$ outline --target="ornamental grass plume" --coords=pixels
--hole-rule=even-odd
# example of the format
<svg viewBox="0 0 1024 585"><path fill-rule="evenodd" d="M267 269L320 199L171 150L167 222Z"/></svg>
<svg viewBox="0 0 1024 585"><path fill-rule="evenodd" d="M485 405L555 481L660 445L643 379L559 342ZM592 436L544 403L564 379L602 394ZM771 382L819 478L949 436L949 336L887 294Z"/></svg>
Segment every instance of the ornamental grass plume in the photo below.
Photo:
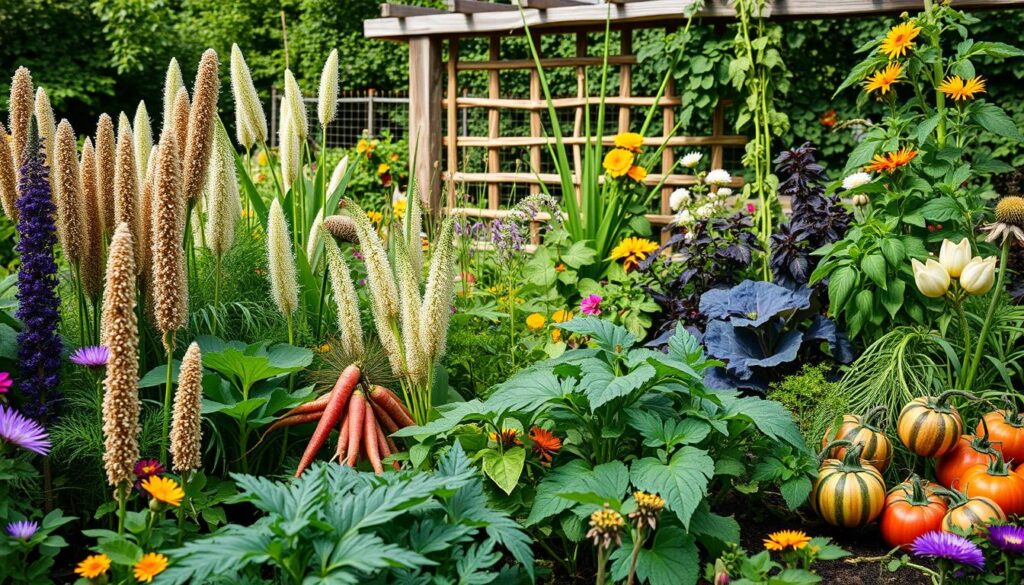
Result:
<svg viewBox="0 0 1024 585"><path fill-rule="evenodd" d="M174 400L173 417L170 435L170 448L174 471L181 473L197 470L201 465L201 434L202 373L201 352L197 343L193 342L188 348L182 360L177 391Z"/></svg>
<svg viewBox="0 0 1024 585"><path fill-rule="evenodd" d="M83 233L88 237L83 242L83 260L80 268L83 287L88 298L93 301L94 306L98 308L103 286L103 232L102 203L99 199L99 192L97 188L97 167L94 147L91 139L87 137L84 142L79 163L79 175L81 183L83 222L87 227Z"/></svg>
<svg viewBox="0 0 1024 585"><path fill-rule="evenodd" d="M333 170L325 195L326 197L330 197L340 185L348 169L349 159L347 153L338 163Z"/></svg>
<svg viewBox="0 0 1024 585"><path fill-rule="evenodd" d="M321 74L318 98L318 116L321 126L325 128L336 116L339 85L339 59L337 49L333 49L326 60Z"/></svg>
<svg viewBox="0 0 1024 585"><path fill-rule="evenodd" d="M42 87L38 87L35 92L34 109L41 143L45 150L46 162L47 166L53 169L54 146L56 135L56 125L53 110L46 90ZM51 181L55 178L51 172Z"/></svg>
<svg viewBox="0 0 1024 585"><path fill-rule="evenodd" d="M251 72L238 45L233 43L230 62L232 91L235 103L236 121L236 136L240 145L248 151L257 143L265 143L268 135L266 116L251 77Z"/></svg>
<svg viewBox="0 0 1024 585"><path fill-rule="evenodd" d="M162 125L161 134L166 131L174 125L176 101L180 89L184 88L184 82L180 67L176 58L172 58L169 63L165 76L165 80L162 98L162 104L163 108L161 121Z"/></svg>
<svg viewBox="0 0 1024 585"><path fill-rule="evenodd" d="M346 356L355 361L362 361L366 353L364 344L358 298L347 263L339 247L325 227L322 236L329 274L331 279L331 285L337 307L337 320L341 337L340 342Z"/></svg>
<svg viewBox="0 0 1024 585"><path fill-rule="evenodd" d="M187 323L188 291L185 269L185 262L183 246L186 206L179 177L178 149L172 133L167 132L161 137L155 170L152 219L153 223L151 253L152 257L154 314L157 327L161 333L165 349L171 354L174 346L174 332L184 327Z"/></svg>
<svg viewBox="0 0 1024 585"><path fill-rule="evenodd" d="M404 353L406 375L418 384L428 380L428 366L420 336L421 301L418 275L413 270L407 245L399 239L395 244L395 258L396 278L399 290L399 303L400 317L399 322Z"/></svg>
<svg viewBox="0 0 1024 585"><path fill-rule="evenodd" d="M388 254L376 230L364 211L356 203L346 199L343 207L354 221L356 232L365 261L368 287L370 291L371 310L378 336L387 355L393 372L397 377L402 378L406 373L396 334L399 323L398 290L388 259Z"/></svg>
<svg viewBox="0 0 1024 585"><path fill-rule="evenodd" d="M291 113L291 108L288 100L282 100L280 108L280 122L278 142L279 146L279 155L281 167L283 188L285 192L289 191L294 183L298 180L301 172L301 140L297 130L297 125Z"/></svg>
<svg viewBox="0 0 1024 585"><path fill-rule="evenodd" d="M19 239L15 249L20 254L21 264L17 278L17 298L19 302L16 316L24 325L17 338L20 375L19 388L25 397L22 408L32 418L45 419L59 399L57 393L62 345L58 332L60 299L57 294L58 272L53 249L57 241L54 220L55 211L48 174L32 121L24 148L24 163L20 169L17 206L19 213L17 228Z"/></svg>
<svg viewBox="0 0 1024 585"><path fill-rule="evenodd" d="M207 196L207 218L205 226L205 244L218 260L231 248L234 242L236 224L241 212L241 202L235 166L234 150L229 137L223 127L218 125L215 134L215 144L211 159L211 167L208 175Z"/></svg>
<svg viewBox="0 0 1024 585"><path fill-rule="evenodd" d="M422 280L423 262L423 247L421 238L422 230L422 210L418 198L414 197L410 199L402 197L396 186L393 196L393 201L406 201L405 209L401 218L404 236L413 272L418 282Z"/></svg>
<svg viewBox="0 0 1024 585"><path fill-rule="evenodd" d="M451 310L451 301L454 294L455 280L454 220L450 217L445 220L433 249L428 278L422 306L419 338L425 358L431 363L436 363L444 354Z"/></svg>
<svg viewBox="0 0 1024 585"><path fill-rule="evenodd" d="M298 135L300 141L305 141L309 133L307 111L300 88L295 78L290 69L285 69L285 101L287 102L292 121L294 125L294 130Z"/></svg>
<svg viewBox="0 0 1024 585"><path fill-rule="evenodd" d="M17 204L17 171L11 149L12 141L0 122L0 206L2 206L3 213L16 224L18 219Z"/></svg>
<svg viewBox="0 0 1024 585"><path fill-rule="evenodd" d="M306 244L306 253L307 261L315 272L318 268L319 262L318 263L317 253L322 234L320 230L324 217L323 209L319 209L316 214L309 230L310 235Z"/></svg>
<svg viewBox="0 0 1024 585"><path fill-rule="evenodd" d="M55 138L55 151L52 183L54 190L57 213L57 231L62 250L65 256L78 272L78 268L83 262L83 256L90 252L85 249L85 242L89 240L87 231L90 227L84 219L84 210L76 138L70 123L65 119L60 122Z"/></svg>
<svg viewBox="0 0 1024 585"><path fill-rule="evenodd" d="M212 49L207 49L202 55L194 83L188 126L188 138L184 148L183 169L183 179L185 200L192 203L200 196L205 185L214 138L214 129L217 119L217 109L220 83L218 74L219 68L217 53Z"/></svg>
<svg viewBox="0 0 1024 585"><path fill-rule="evenodd" d="M112 119L105 113L100 116L98 123L95 142L96 160L96 183L97 196L101 204L102 230L109 236L115 228L114 195L114 180L116 161L114 128Z"/></svg>
<svg viewBox="0 0 1024 585"><path fill-rule="evenodd" d="M110 245L107 263L102 317L103 325L103 344L109 352L104 384L103 415L104 453L103 457L109 485L118 488L118 497L123 507L126 488L134 482L134 465L139 458L140 408L138 389L138 353L139 333L136 312L136 268L134 264L135 244L128 224L121 223L116 229Z"/></svg>
<svg viewBox="0 0 1024 585"><path fill-rule="evenodd" d="M126 115L122 112L119 117L115 172L114 177L114 214L116 224L127 224L131 230L136 248L135 255L137 269L141 270L143 266L140 244L139 215L139 190L134 152L134 142L132 128Z"/></svg>
<svg viewBox="0 0 1024 585"><path fill-rule="evenodd" d="M181 165L185 147L188 137L188 124L191 108L188 90L182 86L179 90L174 102L173 119L173 128L178 160L178 164ZM179 169L179 176L182 174Z"/></svg>
<svg viewBox="0 0 1024 585"><path fill-rule="evenodd" d="M151 120L144 101L140 101L137 107L132 124L134 141L133 143L135 160L137 168L137 183L141 189L144 181L149 159L150 153L153 147L153 140Z"/></svg>
<svg viewBox="0 0 1024 585"><path fill-rule="evenodd" d="M278 309L287 320L289 333L289 343L293 343L293 328L292 323L293 315L298 308L297 274L288 224L279 200L275 198L269 212L267 234L268 271L272 292L272 298Z"/></svg>
<svg viewBox="0 0 1024 585"><path fill-rule="evenodd" d="M26 147L28 142L29 128L34 111L34 92L31 72L22 65L16 71L12 79L9 102L9 121L8 125L12 140L12 154L16 169L20 170L26 159Z"/></svg>
<svg viewBox="0 0 1024 585"><path fill-rule="evenodd" d="M152 265L153 217L156 166L159 146L152 146L147 156L147 163L140 189L140 195L139 208L140 212L139 225L140 250L143 263L142 269L143 283L152 283Z"/></svg>

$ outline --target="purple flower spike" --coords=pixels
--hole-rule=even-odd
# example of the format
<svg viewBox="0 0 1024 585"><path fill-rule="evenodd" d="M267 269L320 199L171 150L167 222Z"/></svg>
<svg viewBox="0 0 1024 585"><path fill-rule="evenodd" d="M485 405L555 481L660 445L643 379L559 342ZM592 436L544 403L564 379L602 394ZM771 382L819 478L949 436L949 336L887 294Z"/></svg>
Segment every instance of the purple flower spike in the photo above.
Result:
<svg viewBox="0 0 1024 585"><path fill-rule="evenodd" d="M581 302L581 310L584 314L596 316L601 314L600 304L603 299L600 295L592 294L584 298Z"/></svg>
<svg viewBox="0 0 1024 585"><path fill-rule="evenodd" d="M39 522L25 520L23 521L12 522L7 525L6 530L9 536L15 539L28 540L39 530Z"/></svg>
<svg viewBox="0 0 1024 585"><path fill-rule="evenodd" d="M70 357L70 361L78 365L93 368L100 368L105 367L109 358L109 351L105 346L100 345L83 347L76 350Z"/></svg>
<svg viewBox="0 0 1024 585"><path fill-rule="evenodd" d="M13 380L11 376L8 372L0 372L0 394L8 393L10 389L13 385Z"/></svg>
<svg viewBox="0 0 1024 585"><path fill-rule="evenodd" d="M938 531L930 531L915 539L911 548L913 554L920 557L949 560L961 565L972 567L980 571L984 568L985 561L983 553L979 547L968 539L955 534Z"/></svg>
<svg viewBox="0 0 1024 585"><path fill-rule="evenodd" d="M48 455L51 445L48 434L41 424L4 405L0 405L0 441L12 444L44 456Z"/></svg>
<svg viewBox="0 0 1024 585"><path fill-rule="evenodd" d="M989 537L994 546L1005 552L1018 553L1016 554L1024 553L1024 527L1008 525L989 526Z"/></svg>

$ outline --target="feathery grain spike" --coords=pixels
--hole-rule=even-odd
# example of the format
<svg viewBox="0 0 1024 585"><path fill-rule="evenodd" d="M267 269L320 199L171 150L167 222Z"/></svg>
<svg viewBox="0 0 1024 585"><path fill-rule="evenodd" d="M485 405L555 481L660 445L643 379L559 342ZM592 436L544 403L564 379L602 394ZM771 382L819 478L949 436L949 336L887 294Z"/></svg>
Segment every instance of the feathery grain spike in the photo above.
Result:
<svg viewBox="0 0 1024 585"><path fill-rule="evenodd" d="M359 243L354 221L351 217L340 215L332 215L324 218L323 225L327 232L336 238L349 243Z"/></svg>
<svg viewBox="0 0 1024 585"><path fill-rule="evenodd" d="M286 193L299 178L301 173L301 145L300 138L296 130L295 120L291 113L291 106L287 100L282 100L280 108L279 149L279 155L281 167L283 187Z"/></svg>
<svg viewBox="0 0 1024 585"><path fill-rule="evenodd" d="M81 266L81 276L86 295L95 302L99 301L103 288L103 232L102 203L99 199L97 188L97 164L92 140L87 137L83 145L79 167L81 186L83 217L83 223L88 227L83 231L89 238L83 244L83 260Z"/></svg>
<svg viewBox="0 0 1024 585"><path fill-rule="evenodd" d="M150 289L152 281L152 258L153 220L156 162L156 157L159 151L159 146L152 146L147 157L147 163L140 191L140 212L139 223L141 244L140 248L143 261L143 281Z"/></svg>
<svg viewBox="0 0 1024 585"><path fill-rule="evenodd" d="M308 117L306 108L301 91L294 76L290 70L286 68L285 73L285 99L288 103L295 130L299 137L300 141L305 141L309 134L308 123Z"/></svg>
<svg viewBox="0 0 1024 585"><path fill-rule="evenodd" d="M235 228L241 207L237 179L235 170L234 149L226 132L219 124L215 134L216 143L213 150L207 189L207 200L206 244L213 254L221 257L230 249L234 242Z"/></svg>
<svg viewBox="0 0 1024 585"><path fill-rule="evenodd" d="M420 342L427 360L434 363L444 355L455 283L454 272L455 257L453 240L454 236L454 219L450 216L445 221L438 237L432 248L432 255L420 319Z"/></svg>
<svg viewBox="0 0 1024 585"><path fill-rule="evenodd" d="M343 207L354 221L356 231L365 260L368 287L370 291L371 308L379 338L391 365L393 373L401 379L405 374L404 358L399 348L399 344L392 327L399 325L398 287L391 269L386 250L378 234L363 210L351 200L344 200Z"/></svg>
<svg viewBox="0 0 1024 585"><path fill-rule="evenodd" d="M48 96L46 90L42 87L36 88L34 107L40 141L44 146L47 166L52 169L54 164L54 145L56 134L56 125L53 110ZM51 171L51 184L53 184L53 174Z"/></svg>
<svg viewBox="0 0 1024 585"><path fill-rule="evenodd" d="M200 195L205 185L213 141L214 126L216 122L219 87L220 82L218 74L219 66L217 55L213 49L207 49L201 58L193 90L193 101L189 117L187 142L185 146L183 164L183 179L185 200L193 203Z"/></svg>
<svg viewBox="0 0 1024 585"><path fill-rule="evenodd" d="M173 127L175 123L175 103L180 89L184 88L184 83L180 67L176 59L172 58L169 64L165 77L163 97L163 109L161 121L162 133Z"/></svg>
<svg viewBox="0 0 1024 585"><path fill-rule="evenodd" d="M319 229L323 222L324 216L322 208L317 213L311 226L308 239L306 245L306 254L307 260L311 267L316 270L318 263L318 258L315 258L320 240L322 235Z"/></svg>
<svg viewBox="0 0 1024 585"><path fill-rule="evenodd" d="M266 116L263 107L253 83L250 70L239 47L235 43L232 47L231 62L231 78L236 114L236 134L240 145L248 150L257 142L264 143L268 135Z"/></svg>
<svg viewBox="0 0 1024 585"><path fill-rule="evenodd" d="M17 172L11 150L12 142L0 122L0 204L5 215L17 224L18 212L16 205L17 197Z"/></svg>
<svg viewBox="0 0 1024 585"><path fill-rule="evenodd" d="M181 473L198 469L201 464L201 442L202 434L201 425L202 375L201 351L197 343L193 342L188 348L182 360L177 391L174 400L172 424L170 434L170 450L174 471Z"/></svg>
<svg viewBox="0 0 1024 585"><path fill-rule="evenodd" d="M318 117L322 127L326 127L336 116L339 84L338 53L337 49L333 49L326 60L321 74L318 98Z"/></svg>
<svg viewBox="0 0 1024 585"><path fill-rule="evenodd" d="M187 142L188 136L188 124L191 108L188 91L185 87L181 87L178 92L174 103L173 122L174 136L177 153L176 158L179 165L183 165L184 148ZM183 169L179 169L179 181L182 177Z"/></svg>
<svg viewBox="0 0 1024 585"><path fill-rule="evenodd" d="M365 355L365 350L358 299L348 266L338 245L328 233L322 233L321 238L324 242L324 248L334 297L337 307L337 319L341 338L340 342L346 356L355 361L361 361Z"/></svg>
<svg viewBox="0 0 1024 585"><path fill-rule="evenodd" d="M28 138L30 121L33 115L34 107L34 94L32 78L29 70L21 65L16 71L12 79L9 102L9 121L8 125L12 140L12 154L16 171L18 173L25 160L25 150Z"/></svg>
<svg viewBox="0 0 1024 585"><path fill-rule="evenodd" d="M275 197L269 211L267 235L268 269L273 299L280 312L287 317L293 314L298 308L297 274L288 225L279 200Z"/></svg>
<svg viewBox="0 0 1024 585"><path fill-rule="evenodd" d="M116 226L115 219L114 190L114 181L116 161L115 144L115 135L113 122L109 115L104 113L100 116L97 128L95 144L96 164L96 188L98 199L101 203L101 211L102 223L104 232L110 235Z"/></svg>
<svg viewBox="0 0 1024 585"><path fill-rule="evenodd" d="M407 375L418 382L425 380L427 376L427 365L420 337L420 327L421 299L419 287L419 278L413 271L407 246L399 238L395 245L395 260L400 300L400 323Z"/></svg>
<svg viewBox="0 0 1024 585"><path fill-rule="evenodd" d="M85 252L84 247L89 238L86 232L90 227L84 219L83 195L82 197L76 138L70 123L65 119L60 122L55 134L54 170L52 182L55 188L55 199L57 211L57 230L63 253L70 263L80 265L84 259Z"/></svg>
<svg viewBox="0 0 1024 585"><path fill-rule="evenodd" d="M114 208L115 220L117 224L126 223L132 231L134 241L136 245L136 267L141 271L143 266L140 246L141 242L139 227L139 195L136 165L134 154L134 142L130 123L126 115L122 112L119 119L114 180Z"/></svg>
<svg viewBox="0 0 1024 585"><path fill-rule="evenodd" d="M137 169L137 182L140 188L144 181L149 160L150 152L153 146L153 139L151 121L144 101L140 101L135 112L133 123L134 148L134 152Z"/></svg>
<svg viewBox="0 0 1024 585"><path fill-rule="evenodd" d="M155 171L152 250L154 314L157 326L164 338L171 337L170 341L173 345L173 336L166 335L185 327L187 320L188 294L183 246L186 206L181 189L181 182L178 176L179 168L177 147L172 133L166 132L161 137Z"/></svg>

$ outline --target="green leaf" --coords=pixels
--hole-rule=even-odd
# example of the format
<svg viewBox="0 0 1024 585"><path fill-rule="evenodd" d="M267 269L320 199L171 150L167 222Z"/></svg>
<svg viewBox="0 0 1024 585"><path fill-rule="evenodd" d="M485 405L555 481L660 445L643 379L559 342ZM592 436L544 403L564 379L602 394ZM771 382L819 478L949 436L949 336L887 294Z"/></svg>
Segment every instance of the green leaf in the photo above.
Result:
<svg viewBox="0 0 1024 585"><path fill-rule="evenodd" d="M563 397L566 393L557 377L549 369L531 368L518 373L499 385L491 396L484 404L484 408L492 412L514 411L519 412L536 412L548 402Z"/></svg>
<svg viewBox="0 0 1024 585"><path fill-rule="evenodd" d="M633 462L630 475L633 484L639 489L652 493L660 494L666 502L666 507L677 514L684 528L689 526L690 518L707 494L707 485L714 472L714 461L705 451L691 446L687 446L678 450L672 457L667 465L652 456Z"/></svg>
<svg viewBox="0 0 1024 585"><path fill-rule="evenodd" d="M881 254L870 254L863 257L861 264L862 271L877 285L882 289L886 288L887 275L886 272L886 262Z"/></svg>
<svg viewBox="0 0 1024 585"><path fill-rule="evenodd" d="M721 516L710 511L710 506L706 502L701 504L692 516L689 531L698 537L702 542L708 539L713 539L723 548L732 543L740 542L740 526L733 516Z"/></svg>
<svg viewBox="0 0 1024 585"><path fill-rule="evenodd" d="M903 261L906 255L906 250L901 240L890 237L882 239L880 246L882 254L892 268L898 268Z"/></svg>
<svg viewBox="0 0 1024 585"><path fill-rule="evenodd" d="M889 283L889 288L880 293L879 298L882 305L889 314L891 318L895 318L897 313L903 304L906 287L906 283L901 280L895 279Z"/></svg>
<svg viewBox="0 0 1024 585"><path fill-rule="evenodd" d="M918 144L924 144L927 140L928 136L934 131L940 119L940 115L936 113L917 126L914 132Z"/></svg>
<svg viewBox="0 0 1024 585"><path fill-rule="evenodd" d="M776 575L769 581L769 585L813 585L821 582L821 577L813 573L801 569L789 568L782 571Z"/></svg>
<svg viewBox="0 0 1024 585"><path fill-rule="evenodd" d="M838 269L831 274L828 287L830 307L830 311L834 314L838 314L843 309L850 298L858 283L859 279L856 272L853 268L847 266Z"/></svg>
<svg viewBox="0 0 1024 585"><path fill-rule="evenodd" d="M640 547L637 559L636 574L637 582L652 585L692 585L697 582L700 565L698 551L693 537L677 526L663 526L657 530L650 548ZM617 547L612 556L612 572L615 582L625 582L631 562L632 543L628 537L621 547Z"/></svg>
<svg viewBox="0 0 1024 585"><path fill-rule="evenodd" d="M919 211L923 217L934 222L943 222L963 217L963 212L956 200L948 196L941 196L929 200L921 207Z"/></svg>
<svg viewBox="0 0 1024 585"><path fill-rule="evenodd" d="M1008 116L1004 110L993 104L989 103L979 103L974 110L972 116L975 122L987 130L993 133L1019 142L1024 141L1024 137L1012 119Z"/></svg>
<svg viewBox="0 0 1024 585"><path fill-rule="evenodd" d="M583 476L590 472L590 467L585 461L574 459L565 464L559 466L549 472L538 485L532 508L525 523L526 526L531 526L549 517L557 514L572 507L573 503L559 496L560 493L584 490Z"/></svg>
<svg viewBox="0 0 1024 585"><path fill-rule="evenodd" d="M975 42L960 58L966 59L978 54L982 54L999 59L1024 56L1024 50L1002 42Z"/></svg>
<svg viewBox="0 0 1024 585"><path fill-rule="evenodd" d="M812 486L809 478L801 476L784 481L780 486L780 490L788 508L791 510L795 510L804 503L809 495Z"/></svg>
<svg viewBox="0 0 1024 585"><path fill-rule="evenodd" d="M578 269L582 267L594 263L597 257L597 252L589 246L589 240L574 242L566 252L561 255L561 260L567 265L572 268Z"/></svg>
<svg viewBox="0 0 1024 585"><path fill-rule="evenodd" d="M763 433L773 439L783 441L806 452L808 448L789 410L779 402L759 398L753 396L741 398L723 396L723 404L725 408L724 419L733 417L748 419Z"/></svg>
<svg viewBox="0 0 1024 585"><path fill-rule="evenodd" d="M615 376L611 366L602 360L592 358L580 363L582 377L580 384L589 399L591 412L610 401L625 396L638 389L653 378L657 373L654 367L647 363L642 364L624 376Z"/></svg>
<svg viewBox="0 0 1024 585"><path fill-rule="evenodd" d="M562 330L590 337L600 348L612 353L624 353L636 343L636 338L625 329L610 322L591 316L586 316L575 318L558 326Z"/></svg>
<svg viewBox="0 0 1024 585"><path fill-rule="evenodd" d="M638 409L630 409L627 413L627 419L630 425L641 433L644 438L644 445L649 447L656 448L665 446L672 447L679 445L696 444L704 440L711 431L711 426L706 422L696 418L674 419L664 421L655 413Z"/></svg>
<svg viewBox="0 0 1024 585"><path fill-rule="evenodd" d="M107 555L113 564L120 565L133 565L141 559L143 552L141 548L128 540L121 538L101 541L98 546L99 552Z"/></svg>
<svg viewBox="0 0 1024 585"><path fill-rule="evenodd" d="M510 494L515 489L524 467L526 453L524 447L513 447L501 453L496 450L486 450L482 452L483 457L483 467L485 474L495 482L506 494Z"/></svg>

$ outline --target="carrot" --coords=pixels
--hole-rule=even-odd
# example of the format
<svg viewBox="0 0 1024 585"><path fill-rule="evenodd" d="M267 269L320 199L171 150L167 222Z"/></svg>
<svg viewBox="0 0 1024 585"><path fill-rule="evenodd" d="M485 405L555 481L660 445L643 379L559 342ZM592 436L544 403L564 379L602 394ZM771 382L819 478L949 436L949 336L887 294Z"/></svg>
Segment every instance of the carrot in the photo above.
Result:
<svg viewBox="0 0 1024 585"><path fill-rule="evenodd" d="M364 432L364 421L366 409L366 400L362 392L357 392L353 395L349 406L350 412L350 421L346 463L351 467L355 467L359 457L361 445L360 440L363 436Z"/></svg>
<svg viewBox="0 0 1024 585"><path fill-rule="evenodd" d="M371 400L370 403L379 423L378 430L382 427L387 431L388 435L397 431L398 430L398 426L382 408ZM397 452L398 450L394 441L390 436L386 436L386 441L392 452Z"/></svg>
<svg viewBox="0 0 1024 585"><path fill-rule="evenodd" d="M410 418L412 416L410 411L404 403L393 391L386 387L381 386L380 389L381 392L395 401L399 405L401 410Z"/></svg>
<svg viewBox="0 0 1024 585"><path fill-rule="evenodd" d="M390 438L386 438L379 424L377 427L377 437L378 447L382 460L392 455L392 454L398 450L391 449L394 445ZM400 469L400 464L396 461L392 461L392 466L396 471Z"/></svg>
<svg viewBox="0 0 1024 585"><path fill-rule="evenodd" d="M371 393L371 399L382 407L400 427L414 426L415 424L409 412L401 401L394 393L387 389L380 386L374 386Z"/></svg>
<svg viewBox="0 0 1024 585"><path fill-rule="evenodd" d="M346 454L348 439L348 431L349 417L347 416L350 411L346 411L346 415L343 419L339 432L338 443L335 454L331 460L337 459L341 463Z"/></svg>
<svg viewBox="0 0 1024 585"><path fill-rule="evenodd" d="M361 372L358 366L353 364L344 369L331 392L331 397L298 465L295 477L299 477L303 471L311 465L317 454L327 440L331 430L338 422L361 377Z"/></svg>
<svg viewBox="0 0 1024 585"><path fill-rule="evenodd" d="M276 421L262 433L257 443L250 448L247 452L248 453L260 445L268 434L277 429L284 427L288 427L318 420L323 415L322 411L308 413L295 415L288 417L284 417Z"/></svg>
<svg viewBox="0 0 1024 585"><path fill-rule="evenodd" d="M323 411L329 403L332 393L333 392L328 392L311 401L302 404L286 412L281 418L312 412Z"/></svg>
<svg viewBox="0 0 1024 585"><path fill-rule="evenodd" d="M381 475L383 471L377 438L377 426L372 409L364 409L365 414L364 417L365 422L364 437L365 450L367 458L376 474Z"/></svg>

